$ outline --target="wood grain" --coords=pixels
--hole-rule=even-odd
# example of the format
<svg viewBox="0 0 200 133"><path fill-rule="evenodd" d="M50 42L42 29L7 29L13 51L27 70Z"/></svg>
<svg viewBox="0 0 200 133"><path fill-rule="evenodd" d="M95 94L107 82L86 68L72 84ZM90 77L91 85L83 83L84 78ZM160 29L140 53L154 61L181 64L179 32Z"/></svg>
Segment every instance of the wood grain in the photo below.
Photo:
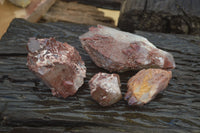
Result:
<svg viewBox="0 0 200 133"><path fill-rule="evenodd" d="M82 48L77 37L87 31L89 26L76 24L59 22L55 23L33 24L21 19L14 19L0 42L0 116L1 124L0 131L20 131L27 130L31 131L33 127L39 127L49 130L53 127L62 127L62 131L59 128L58 132L63 132L68 131L79 132L83 131L88 132L97 132L101 131L110 132L130 132L135 131L154 132L178 132L199 131L200 127L200 98L200 81L200 39L193 36L186 36L155 33L137 31L136 33L146 37L158 47L174 54L177 68L173 72L173 77L165 91L157 96L153 101L142 107L129 107L123 99L117 103L109 107L101 107L91 98L88 83L89 79L95 74L99 72L107 72L97 67L91 60L87 54ZM49 37L55 37L58 41L66 42L76 47L86 64L87 70L87 77L84 84L79 90L77 94L66 99L54 97L52 96L49 88L29 71L26 65L26 56L27 52L25 46L29 37L34 37L40 38ZM120 76L122 86L121 88L123 97L127 88L126 86L128 79L136 73L135 71L130 71L125 73L121 73Z"/></svg>

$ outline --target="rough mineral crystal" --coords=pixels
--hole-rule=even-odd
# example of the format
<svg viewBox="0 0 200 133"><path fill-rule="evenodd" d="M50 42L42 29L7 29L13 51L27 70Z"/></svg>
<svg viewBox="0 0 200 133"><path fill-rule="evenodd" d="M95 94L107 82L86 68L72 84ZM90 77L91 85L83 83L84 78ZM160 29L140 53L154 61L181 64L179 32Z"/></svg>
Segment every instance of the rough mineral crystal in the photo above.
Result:
<svg viewBox="0 0 200 133"><path fill-rule="evenodd" d="M130 78L128 82L128 90L125 96L125 100L127 100L129 105L142 105L147 103L153 99L158 93L164 90L167 86L172 76L172 72L170 71L159 69L144 69L140 71L136 74L136 75Z"/></svg>
<svg viewBox="0 0 200 133"><path fill-rule="evenodd" d="M91 90L91 92L90 92L93 99L98 102L101 106L108 106L113 104L119 101L122 97L120 87L120 80L119 75L115 74L99 73L94 76L93 76L89 82L89 86Z"/></svg>
<svg viewBox="0 0 200 133"><path fill-rule="evenodd" d="M110 71L110 72L115 71L121 72L129 70L139 70L145 68L152 68L150 67L156 68L171 69L175 68L175 64L173 56L169 53L164 51L157 48L150 42L145 38L141 36L133 34L127 32L123 32L115 29L100 25L98 25L97 28L93 27L90 28L88 32L80 36L79 38L81 41L83 47L90 56L97 66L98 66Z"/></svg>
<svg viewBox="0 0 200 133"><path fill-rule="evenodd" d="M62 43L58 41L57 41L53 38L49 38L40 39L30 38L29 42L27 45L28 52L27 62L28 68L44 81L44 83L50 87L53 95L58 96L64 97L65 98L69 96L74 95L77 91L79 87L81 87L84 82L84 77L86 77L86 68L84 63L81 58L78 51L73 47L66 43Z"/></svg>

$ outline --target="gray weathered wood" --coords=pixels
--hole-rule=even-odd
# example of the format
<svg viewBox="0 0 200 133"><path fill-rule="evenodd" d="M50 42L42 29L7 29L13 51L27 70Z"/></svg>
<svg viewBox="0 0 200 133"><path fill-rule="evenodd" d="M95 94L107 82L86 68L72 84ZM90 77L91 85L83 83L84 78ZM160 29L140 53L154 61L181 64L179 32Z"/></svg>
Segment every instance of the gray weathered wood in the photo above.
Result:
<svg viewBox="0 0 200 133"><path fill-rule="evenodd" d="M63 127L60 129L54 129L58 132L70 131L73 132L81 132L82 130L86 132L98 132L98 130L108 132L130 132L135 131L154 132L181 132L196 131L200 130L200 98L200 49L200 40L198 37L145 32L137 31L136 33L146 37L157 46L162 49L172 53L174 55L177 67L173 72L173 77L167 89L148 104L142 107L129 107L123 99L110 107L102 108L91 98L88 85L88 81L96 72L105 72L105 70L99 68L94 64L86 53L81 47L78 36L87 31L89 26L76 24L59 22L55 23L33 24L21 19L15 19L11 24L7 32L2 38L0 42L0 116L1 124L0 131L37 131L37 130L30 127L40 127L44 130L51 131L50 127ZM45 86L42 82L29 71L26 65L26 56L27 52L25 48L28 38L33 36L38 38L49 37L55 37L58 41L66 42L76 47L86 64L87 70L87 77L83 86L81 87L76 95L65 99L52 96L49 88ZM122 95L126 93L126 81L137 72L133 72L120 73ZM15 129L16 126L20 128ZM23 128L25 126L29 129Z"/></svg>
<svg viewBox="0 0 200 133"><path fill-rule="evenodd" d="M126 0L122 6L121 8L118 26L123 30L129 31L130 32L134 32L134 30L154 31L155 32L176 33L187 34L200 35L200 1L198 0Z"/></svg>

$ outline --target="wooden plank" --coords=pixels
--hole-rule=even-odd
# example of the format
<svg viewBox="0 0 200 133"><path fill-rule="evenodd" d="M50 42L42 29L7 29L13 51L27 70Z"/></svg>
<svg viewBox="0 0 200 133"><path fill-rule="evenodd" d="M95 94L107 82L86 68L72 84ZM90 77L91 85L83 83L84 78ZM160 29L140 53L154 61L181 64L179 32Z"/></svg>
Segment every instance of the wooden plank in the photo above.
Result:
<svg viewBox="0 0 200 133"><path fill-rule="evenodd" d="M15 126L40 127L65 127L67 131L74 131L69 128L77 129L77 132L84 128L86 132L92 131L97 133L96 128L101 130L130 132L135 131L150 131L177 132L175 131L183 132L199 130L200 126L199 109L200 111L200 89L200 50L199 39L192 36L186 36L143 32L137 31L136 33L146 37L160 48L170 52L174 55L177 67L173 72L173 77L166 91L160 94L150 103L142 107L129 107L123 99L117 103L109 107L101 107L90 97L90 90L88 86L88 82L91 77L98 72L107 72L97 67L82 48L78 38L79 35L87 31L89 26L76 24L59 22L55 23L33 24L21 19L15 19L0 42L0 112L1 128L11 127L13 131ZM45 86L42 82L29 71L26 65L26 54L25 45L30 37L34 36L39 38L48 37L55 37L58 41L67 42L76 47L86 64L87 70L87 77L84 84L79 90L76 95L65 99L52 96L49 88ZM121 88L123 96L126 92L126 84L129 78L135 74L135 71L128 71L130 72L121 73L120 76L122 86Z"/></svg>
<svg viewBox="0 0 200 133"><path fill-rule="evenodd" d="M33 0L27 9L26 8L27 16L24 18L31 22L37 22L49 9L56 1L57 0Z"/></svg>
<svg viewBox="0 0 200 133"><path fill-rule="evenodd" d="M66 1L76 1L80 3L90 5L95 6L99 8L109 9L116 10L120 10L121 4L126 0L63 0Z"/></svg>
<svg viewBox="0 0 200 133"><path fill-rule="evenodd" d="M47 21L53 22L60 21L64 21L76 23L81 24L85 24L94 25L101 24L114 27L114 21L113 19L109 17L105 17L103 12L98 10L95 6L86 5L77 3L78 2L69 2L57 1L44 16L43 18Z"/></svg>

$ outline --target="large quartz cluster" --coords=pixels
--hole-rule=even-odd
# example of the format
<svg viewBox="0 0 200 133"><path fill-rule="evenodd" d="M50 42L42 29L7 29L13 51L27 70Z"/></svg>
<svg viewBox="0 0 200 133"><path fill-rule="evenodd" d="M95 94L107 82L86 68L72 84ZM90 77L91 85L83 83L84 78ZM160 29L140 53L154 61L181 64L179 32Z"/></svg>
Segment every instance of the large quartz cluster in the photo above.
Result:
<svg viewBox="0 0 200 133"><path fill-rule="evenodd" d="M129 70L140 70L144 68L156 68L171 69L175 68L175 64L173 56L169 53L160 49L157 48L150 42L145 38L141 36L133 34L127 32L123 32L115 29L100 25L99 25L95 28L96 27L91 27L88 32L84 34L79 37L81 41L83 47L97 66L101 67L111 72L115 71L119 72L123 72Z"/></svg>
<svg viewBox="0 0 200 133"><path fill-rule="evenodd" d="M42 39L30 38L29 42L27 46L28 51L29 51L27 59L28 60L27 64L29 69L32 71L46 83L46 85L50 87L53 95L58 96L64 97L65 98L69 96L74 95L84 82L84 78L86 77L86 68L84 63L81 58L78 51L73 47L66 43L62 43L58 41L57 41L53 38L46 38Z"/></svg>

